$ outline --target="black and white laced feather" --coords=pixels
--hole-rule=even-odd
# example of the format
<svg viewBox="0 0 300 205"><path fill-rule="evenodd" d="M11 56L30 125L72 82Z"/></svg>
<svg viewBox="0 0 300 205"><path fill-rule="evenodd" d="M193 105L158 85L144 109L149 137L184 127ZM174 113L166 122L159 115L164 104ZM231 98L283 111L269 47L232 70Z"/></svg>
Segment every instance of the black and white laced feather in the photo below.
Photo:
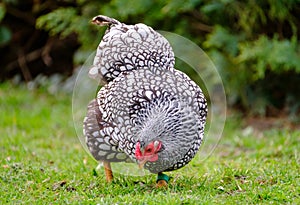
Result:
<svg viewBox="0 0 300 205"><path fill-rule="evenodd" d="M96 55L94 59L94 65L89 73L92 78L108 82L115 78L123 71L135 70L141 68L172 69L174 68L175 61L174 54L170 45L164 37L145 24L127 25L116 20L105 16L99 15L94 18L92 21L99 25L109 25L109 27L106 31L104 36L97 49Z"/></svg>
<svg viewBox="0 0 300 205"><path fill-rule="evenodd" d="M198 151L203 139L204 129L207 113L207 105L206 100L200 88L188 76L174 68L174 54L170 45L166 39L151 28L143 24L127 25L105 16L98 16L93 19L96 24L109 26L102 40L99 45L93 66L89 72L92 77L107 82L98 93L96 99L92 100L88 106L87 115L84 120L84 133L87 145L93 156L99 161L120 162L136 162L135 153L136 143L146 144L154 140L162 141L162 151L158 152L158 161L145 163L145 168L154 173L165 171L170 171L180 168L189 163Z"/></svg>

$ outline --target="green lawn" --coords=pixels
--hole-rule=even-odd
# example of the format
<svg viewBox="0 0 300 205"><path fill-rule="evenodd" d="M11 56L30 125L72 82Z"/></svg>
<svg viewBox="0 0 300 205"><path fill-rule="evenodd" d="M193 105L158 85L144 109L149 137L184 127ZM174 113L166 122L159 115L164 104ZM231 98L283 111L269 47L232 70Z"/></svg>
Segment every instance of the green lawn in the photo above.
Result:
<svg viewBox="0 0 300 205"><path fill-rule="evenodd" d="M233 116L228 117L223 137L213 155L200 164L196 158L189 166L178 171L169 173L171 177L168 190L158 190L154 188L156 176L152 175L141 177L126 176L115 173L115 182L107 185L102 169L95 171L97 164L83 149L75 133L73 126L71 107L71 96L67 94L50 95L45 89L30 91L23 87L16 87L4 83L0 87L0 131L1 135L0 144L0 204L126 204L272 204L300 204L300 178L299 174L300 150L300 131L296 131L273 129L255 135L242 129L241 119Z"/></svg>

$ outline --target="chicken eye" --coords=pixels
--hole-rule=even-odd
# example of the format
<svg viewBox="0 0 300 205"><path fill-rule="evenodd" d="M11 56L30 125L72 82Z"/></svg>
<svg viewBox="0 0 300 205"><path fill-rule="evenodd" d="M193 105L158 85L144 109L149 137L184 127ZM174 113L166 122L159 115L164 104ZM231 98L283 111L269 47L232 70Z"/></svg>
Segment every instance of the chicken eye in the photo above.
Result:
<svg viewBox="0 0 300 205"><path fill-rule="evenodd" d="M152 152L152 148L147 148L146 147L145 152Z"/></svg>

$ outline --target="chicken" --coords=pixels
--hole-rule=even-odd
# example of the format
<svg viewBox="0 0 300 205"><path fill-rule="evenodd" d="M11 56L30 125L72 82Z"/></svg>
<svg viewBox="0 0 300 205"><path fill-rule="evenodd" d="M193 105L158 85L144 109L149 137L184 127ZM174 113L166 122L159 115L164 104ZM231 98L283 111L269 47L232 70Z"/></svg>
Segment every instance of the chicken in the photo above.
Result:
<svg viewBox="0 0 300 205"><path fill-rule="evenodd" d="M92 22L100 26L107 25L108 29L98 47L93 66L90 70L89 74L92 78L100 80L105 84L99 91L95 99L90 102L87 109L87 114L84 120L83 130L88 148L95 159L104 163L107 181L112 181L113 177L110 166L110 162L128 162L137 163L140 168L144 168L158 175L157 186L167 186L168 178L163 172L179 169L189 163L197 153L202 142L207 114L207 105L206 100L200 88L185 74L174 68L175 59L171 46L165 38L151 28L143 24L127 25L108 17L100 15L93 18Z"/></svg>

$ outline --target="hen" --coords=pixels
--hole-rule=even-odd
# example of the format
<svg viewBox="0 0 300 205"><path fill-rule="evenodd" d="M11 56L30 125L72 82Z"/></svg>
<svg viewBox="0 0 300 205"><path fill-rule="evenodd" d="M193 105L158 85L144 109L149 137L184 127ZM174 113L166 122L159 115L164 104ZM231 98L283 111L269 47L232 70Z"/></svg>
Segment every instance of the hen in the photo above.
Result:
<svg viewBox="0 0 300 205"><path fill-rule="evenodd" d="M88 148L95 159L104 163L107 181L112 181L113 177L110 166L110 162L133 162L153 173L158 174L158 186L167 186L168 176L162 173L178 169L189 163L197 152L202 142L207 113L207 105L206 100L200 88L188 76L174 68L175 60L171 46L165 38L151 28L143 24L127 25L108 17L100 15L93 18L92 22L100 26L107 25L108 29L98 47L93 66L88 73L92 78L100 80L106 84L100 89L95 99L90 102L87 109L87 114L84 120L83 130Z"/></svg>

